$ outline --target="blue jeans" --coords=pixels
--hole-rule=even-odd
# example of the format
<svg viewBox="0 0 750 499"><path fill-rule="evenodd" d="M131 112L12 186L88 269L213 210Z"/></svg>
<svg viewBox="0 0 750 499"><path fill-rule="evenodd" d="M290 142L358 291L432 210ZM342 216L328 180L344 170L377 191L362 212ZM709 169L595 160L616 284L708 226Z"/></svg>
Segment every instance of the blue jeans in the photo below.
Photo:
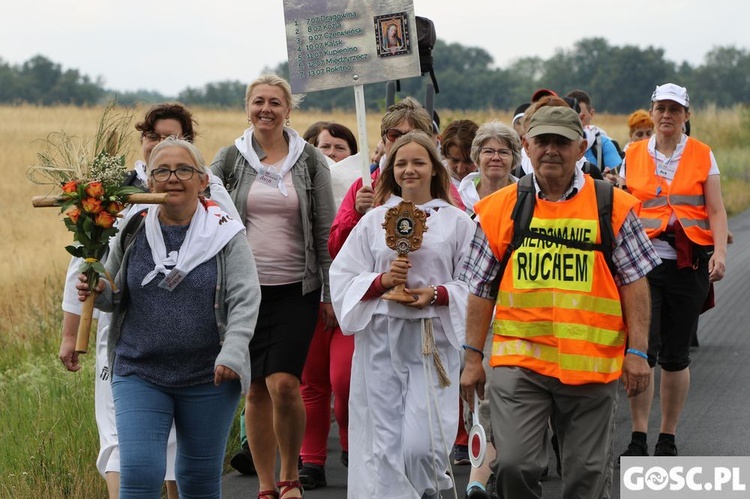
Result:
<svg viewBox="0 0 750 499"><path fill-rule="evenodd" d="M112 383L121 460L120 499L139 498L160 499L165 474L167 441L173 419L176 427L177 442L176 477L180 498L220 498L223 461L230 427L239 401L241 388L239 380L225 381L218 387L211 383L179 388L162 387L144 380L136 375L122 376L114 375Z"/></svg>

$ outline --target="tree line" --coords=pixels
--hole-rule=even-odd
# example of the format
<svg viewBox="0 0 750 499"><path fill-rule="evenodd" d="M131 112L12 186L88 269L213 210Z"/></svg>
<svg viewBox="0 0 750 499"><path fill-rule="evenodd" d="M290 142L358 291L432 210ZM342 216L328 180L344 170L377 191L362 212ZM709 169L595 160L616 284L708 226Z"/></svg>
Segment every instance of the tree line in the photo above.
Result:
<svg viewBox="0 0 750 499"><path fill-rule="evenodd" d="M583 38L567 49L558 49L551 58L529 57L518 59L506 68L496 67L490 54L484 49L438 40L433 50L434 64L440 91L436 98L436 107L467 110L492 108L511 110L528 100L534 90L544 86L562 94L576 88L586 90L592 96L593 104L599 112L628 113L637 108L647 107L651 93L657 84L671 81L687 87L697 107L713 104L723 107L749 103L750 96L750 51L732 46L716 47L705 55L703 63L697 66L667 60L661 47L612 46L603 38ZM74 69L66 70L40 54L19 65L11 65L0 59L0 103L96 105L115 99L123 105L176 99L188 105L212 107L241 107L247 82L235 81L212 82L198 88L187 87L176 96L167 96L148 90L117 92L105 88L101 77L92 78ZM348 88L316 92L308 96L302 107L324 110L353 108L353 92ZM400 80L400 95L423 96L429 76ZM372 109L383 109L385 102L385 84L365 85L366 102ZM288 77L287 63L283 62L268 70Z"/></svg>

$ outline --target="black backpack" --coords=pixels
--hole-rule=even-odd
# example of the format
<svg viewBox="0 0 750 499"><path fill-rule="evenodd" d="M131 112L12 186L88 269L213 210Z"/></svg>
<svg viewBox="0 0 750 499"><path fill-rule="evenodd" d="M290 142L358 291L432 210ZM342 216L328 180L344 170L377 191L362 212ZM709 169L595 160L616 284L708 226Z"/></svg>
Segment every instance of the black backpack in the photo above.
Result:
<svg viewBox="0 0 750 499"><path fill-rule="evenodd" d="M434 24L430 19L423 17L415 16L417 31L418 48L420 61L420 70L422 75L429 73L435 89L435 93L439 93L439 88L434 71L432 51L437 41L436 32Z"/></svg>
<svg viewBox="0 0 750 499"><path fill-rule="evenodd" d="M514 228L513 239L507 247L500 264L500 269L493 285L494 290L499 289L500 282L513 252L522 245L526 238L537 239L585 251L599 251L603 253L611 274L616 273L612 257L615 241L615 237L611 219L612 215L613 189L612 183L602 180L595 180L597 207L599 215L599 225L601 233L601 243L597 244L586 242L569 240L546 234L534 232L529 230L536 202L536 194L532 175L526 175L517 182L517 198L511 217L514 221Z"/></svg>

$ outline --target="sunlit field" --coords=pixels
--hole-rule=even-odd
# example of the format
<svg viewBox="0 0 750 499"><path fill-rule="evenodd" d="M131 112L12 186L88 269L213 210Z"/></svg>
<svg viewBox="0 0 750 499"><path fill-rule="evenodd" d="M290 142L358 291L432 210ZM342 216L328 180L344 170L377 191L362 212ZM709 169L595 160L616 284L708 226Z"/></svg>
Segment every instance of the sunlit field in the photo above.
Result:
<svg viewBox="0 0 750 499"><path fill-rule="evenodd" d="M32 184L26 177L27 168L34 164L36 153L44 147L41 142L49 133L62 130L80 137L89 137L94 134L102 109L65 107L44 108L27 106L15 107L0 106L0 119L5 131L0 137L5 182L0 185L0 251L0 365L0 498L75 497L104 497L106 488L95 467L98 442L93 413L93 356L85 355L83 370L77 374L66 373L57 359L61 313L59 306L62 282L70 258L63 248L73 240L66 230L56 208L35 209L31 205L31 196L51 194L51 187ZM692 135L713 147L721 170L725 203L731 215L750 207L750 110L718 110L711 108L693 112ZM196 142L208 164L221 147L230 144L248 126L242 110L225 111L193 109L199 132ZM343 112L323 113L293 112L291 124L300 133L317 120L335 121L348 126L357 134L354 113ZM494 119L509 123L511 116L507 111L462 112L453 110L438 110L443 127L452 120L468 118L480 123ZM596 115L595 122L623 145L627 142L627 116ZM373 149L378 139L380 114L373 112L367 118L369 150ZM129 164L140 158L138 138L134 129ZM133 124L145 114L146 107L131 110L134 117Z"/></svg>

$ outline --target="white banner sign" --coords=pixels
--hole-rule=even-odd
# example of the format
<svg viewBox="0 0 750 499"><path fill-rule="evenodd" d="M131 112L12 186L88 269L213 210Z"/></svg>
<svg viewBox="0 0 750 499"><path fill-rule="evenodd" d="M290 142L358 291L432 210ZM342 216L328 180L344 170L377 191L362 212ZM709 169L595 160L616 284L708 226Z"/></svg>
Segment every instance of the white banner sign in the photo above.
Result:
<svg viewBox="0 0 750 499"><path fill-rule="evenodd" d="M382 0L378 1L346 0L284 0L290 82L294 94L420 76L420 69L413 0Z"/></svg>

